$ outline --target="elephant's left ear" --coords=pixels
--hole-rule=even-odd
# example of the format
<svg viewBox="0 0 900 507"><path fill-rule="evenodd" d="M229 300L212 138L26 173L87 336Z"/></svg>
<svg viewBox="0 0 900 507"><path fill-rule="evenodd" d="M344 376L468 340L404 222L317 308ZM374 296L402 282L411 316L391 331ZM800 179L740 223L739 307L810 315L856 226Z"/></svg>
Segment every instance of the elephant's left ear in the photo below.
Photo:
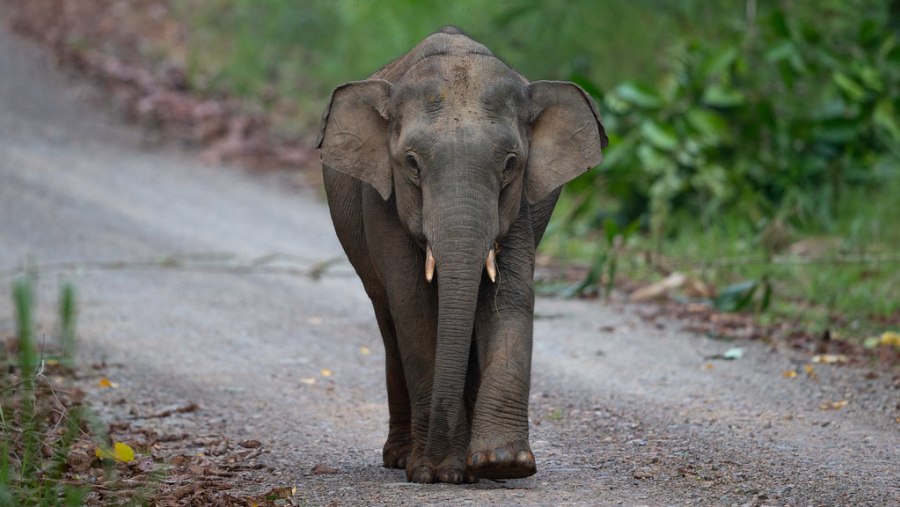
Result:
<svg viewBox="0 0 900 507"><path fill-rule="evenodd" d="M588 94L578 86L568 82L538 81L530 84L528 89L532 108L530 146L526 170L526 197L530 203L539 202L559 187L600 163L602 159L601 149L606 148L608 141L595 104Z"/></svg>

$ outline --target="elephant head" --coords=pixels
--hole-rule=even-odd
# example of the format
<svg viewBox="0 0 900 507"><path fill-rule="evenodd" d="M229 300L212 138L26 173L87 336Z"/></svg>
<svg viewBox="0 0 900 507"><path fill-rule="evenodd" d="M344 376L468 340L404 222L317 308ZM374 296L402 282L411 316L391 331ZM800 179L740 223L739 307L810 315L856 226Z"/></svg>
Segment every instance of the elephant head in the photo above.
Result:
<svg viewBox="0 0 900 507"><path fill-rule="evenodd" d="M392 198L400 221L418 244L424 259L424 276L429 282L436 275L439 308L432 419L441 403L451 412L462 399L457 393L464 383L468 353L478 292L485 272L491 282L496 278L495 244L503 238L524 202L533 204L549 197L560 186L599 163L607 140L592 99L573 83L544 81L528 82L476 42L460 51L450 38L459 36L438 33L434 52L405 57L418 59L400 76L391 75L390 66L370 79L338 86L324 114L319 144L324 165L369 184L389 205Z"/></svg>

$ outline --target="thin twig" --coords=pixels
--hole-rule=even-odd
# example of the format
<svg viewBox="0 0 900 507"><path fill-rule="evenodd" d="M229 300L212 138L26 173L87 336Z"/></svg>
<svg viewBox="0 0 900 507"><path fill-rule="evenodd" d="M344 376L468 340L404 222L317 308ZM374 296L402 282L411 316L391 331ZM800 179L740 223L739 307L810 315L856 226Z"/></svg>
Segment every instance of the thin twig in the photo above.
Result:
<svg viewBox="0 0 900 507"><path fill-rule="evenodd" d="M760 265L830 265L853 264L881 264L900 263L900 254L856 254L838 255L818 257L793 255L789 256L778 256L768 259L761 256L740 256L693 260L667 260L667 266L671 268L712 267L722 267Z"/></svg>
<svg viewBox="0 0 900 507"><path fill-rule="evenodd" d="M306 277L317 280L333 267L343 263L345 257L337 256L322 260L310 259L290 254L272 253L257 257L241 259L238 255L223 253L191 254L166 256L155 260L76 261L37 264L0 271L0 279L5 280L14 278L30 271L50 272L81 271L171 271L205 273L255 274L276 274ZM352 271L338 272L330 271L329 276L348 277L353 276ZM274 261L294 265L273 265Z"/></svg>

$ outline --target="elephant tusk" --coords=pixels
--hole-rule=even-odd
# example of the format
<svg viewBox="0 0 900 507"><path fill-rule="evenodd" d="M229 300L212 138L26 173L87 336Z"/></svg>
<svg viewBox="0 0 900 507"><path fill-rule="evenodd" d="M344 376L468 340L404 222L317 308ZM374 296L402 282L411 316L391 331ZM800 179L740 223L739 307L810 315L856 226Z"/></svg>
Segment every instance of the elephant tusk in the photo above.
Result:
<svg viewBox="0 0 900 507"><path fill-rule="evenodd" d="M435 269L435 262L430 244L428 244L426 248L425 271L425 277L427 282L431 282L433 278Z"/></svg>
<svg viewBox="0 0 900 507"><path fill-rule="evenodd" d="M495 253L493 248L491 248L488 253L486 258L485 267L487 271L488 276L492 282L496 282L497 267L496 269Z"/></svg>

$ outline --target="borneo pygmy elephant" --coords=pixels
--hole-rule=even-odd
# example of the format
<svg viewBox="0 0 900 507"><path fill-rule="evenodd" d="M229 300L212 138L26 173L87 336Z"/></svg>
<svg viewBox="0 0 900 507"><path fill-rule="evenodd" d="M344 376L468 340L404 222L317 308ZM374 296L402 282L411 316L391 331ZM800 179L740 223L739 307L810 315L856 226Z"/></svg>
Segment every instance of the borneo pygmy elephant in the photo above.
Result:
<svg viewBox="0 0 900 507"><path fill-rule="evenodd" d="M535 250L543 234L563 184L599 163L607 140L594 103L584 91L571 82L527 81L484 47L450 26L426 38L408 53L366 79L337 86L324 113L319 142L328 201L338 238L371 299L385 349L390 431L383 449L384 466L406 469L407 480L421 483L474 481L480 478L519 478L535 474L536 464L527 439L534 299L533 282Z"/></svg>

